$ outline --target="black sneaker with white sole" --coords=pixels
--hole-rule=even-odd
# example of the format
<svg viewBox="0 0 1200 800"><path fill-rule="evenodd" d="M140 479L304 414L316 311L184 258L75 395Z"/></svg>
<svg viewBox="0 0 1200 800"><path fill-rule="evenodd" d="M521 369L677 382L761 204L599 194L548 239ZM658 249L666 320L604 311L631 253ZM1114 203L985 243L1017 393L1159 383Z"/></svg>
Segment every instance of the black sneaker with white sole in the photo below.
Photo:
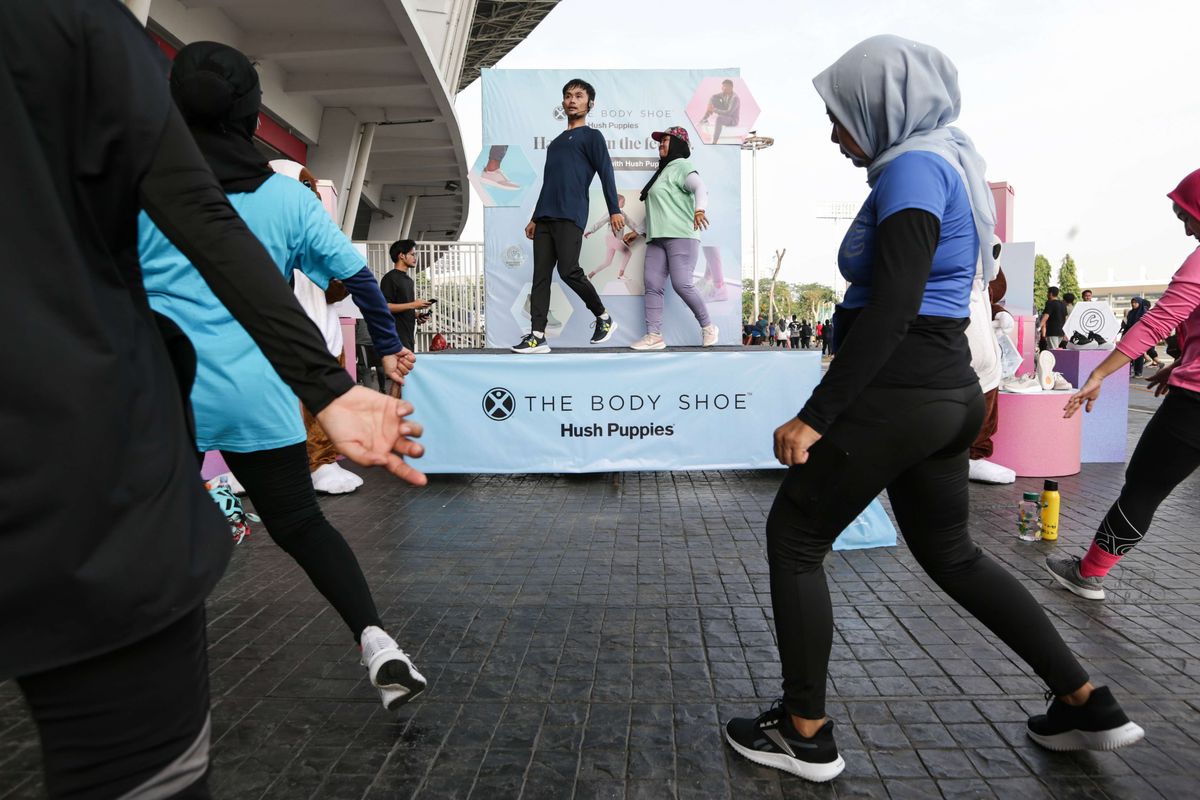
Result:
<svg viewBox="0 0 1200 800"><path fill-rule="evenodd" d="M1128 718L1107 687L1095 687L1085 705L1070 706L1047 692L1047 699L1052 700L1045 714L1030 717L1027 724L1027 733L1034 742L1053 751L1093 750L1106 751L1135 743L1144 737L1144 730Z"/></svg>
<svg viewBox="0 0 1200 800"><path fill-rule="evenodd" d="M551 352L551 349L547 343L544 336L537 336L531 332L523 337L521 341L516 345L510 348L512 352L538 354Z"/></svg>
<svg viewBox="0 0 1200 800"><path fill-rule="evenodd" d="M782 770L814 782L826 782L835 778L844 770L845 762L838 753L833 734L834 722L829 719L815 735L806 739L797 732L780 700L757 718L734 718L726 724L726 738L733 750L754 763Z"/></svg>
<svg viewBox="0 0 1200 800"><path fill-rule="evenodd" d="M595 320L593 333L590 342L592 344L598 344L608 341L617 328L617 323L609 316L608 318L598 317Z"/></svg>

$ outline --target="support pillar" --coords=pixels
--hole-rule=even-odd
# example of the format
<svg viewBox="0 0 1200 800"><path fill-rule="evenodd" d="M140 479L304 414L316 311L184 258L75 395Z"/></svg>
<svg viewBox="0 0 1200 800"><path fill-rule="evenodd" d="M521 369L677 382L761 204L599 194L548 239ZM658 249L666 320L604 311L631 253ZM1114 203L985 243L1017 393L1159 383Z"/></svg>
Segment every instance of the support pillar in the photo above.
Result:
<svg viewBox="0 0 1200 800"><path fill-rule="evenodd" d="M359 202L361 198L372 145L377 124L373 122L363 123L362 132L355 161L353 175L347 195L342 226L342 231L347 237L352 237L358 210Z"/></svg>
<svg viewBox="0 0 1200 800"><path fill-rule="evenodd" d="M308 149L307 168L319 179L332 181L337 191L338 199L335 220L340 221L344 219L348 192L352 177L361 134L361 121L346 108L326 108L323 113L317 144Z"/></svg>

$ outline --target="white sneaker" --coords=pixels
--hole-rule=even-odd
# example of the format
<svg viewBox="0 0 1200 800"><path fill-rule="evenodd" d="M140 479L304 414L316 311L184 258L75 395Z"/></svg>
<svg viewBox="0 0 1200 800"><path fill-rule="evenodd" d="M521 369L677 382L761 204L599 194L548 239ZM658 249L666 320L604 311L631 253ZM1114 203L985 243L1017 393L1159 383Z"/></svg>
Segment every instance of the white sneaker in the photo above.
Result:
<svg viewBox="0 0 1200 800"><path fill-rule="evenodd" d="M1052 389L1055 391L1072 391L1076 388L1060 373L1054 371L1053 376L1053 384Z"/></svg>
<svg viewBox="0 0 1200 800"><path fill-rule="evenodd" d="M322 465L311 473L312 482L315 491L328 494L338 494L351 493L363 484L362 478L334 463Z"/></svg>
<svg viewBox="0 0 1200 800"><path fill-rule="evenodd" d="M1043 350L1038 353L1036 360L1036 378L1039 385L1043 391L1049 391L1054 389L1054 374L1053 370L1056 360L1054 354L1049 350Z"/></svg>
<svg viewBox="0 0 1200 800"><path fill-rule="evenodd" d="M515 190L521 188L520 185L509 180L503 172L498 169L491 171L483 170L480 174L480 179L482 183L499 188L510 190Z"/></svg>
<svg viewBox="0 0 1200 800"><path fill-rule="evenodd" d="M711 347L717 345L719 330L715 324L701 327L702 339L702 347Z"/></svg>
<svg viewBox="0 0 1200 800"><path fill-rule="evenodd" d="M1042 387L1037 378L1026 375L1026 376L1007 378L1001 382L1000 389L1002 392L1013 393L1037 393L1042 391Z"/></svg>
<svg viewBox="0 0 1200 800"><path fill-rule="evenodd" d="M361 663L368 668L370 679L379 692L383 705L391 712L417 696L426 688L427 682L408 657L388 634L376 626L369 626L363 630L360 638L361 652Z"/></svg>
<svg viewBox="0 0 1200 800"><path fill-rule="evenodd" d="M982 459L971 459L969 463L969 480L980 483L1005 485L1014 483L1016 476L1014 471L1001 465Z"/></svg>
<svg viewBox="0 0 1200 800"><path fill-rule="evenodd" d="M630 345L631 349L639 351L660 350L666 349L665 341L661 334L655 333L648 333L644 336Z"/></svg>

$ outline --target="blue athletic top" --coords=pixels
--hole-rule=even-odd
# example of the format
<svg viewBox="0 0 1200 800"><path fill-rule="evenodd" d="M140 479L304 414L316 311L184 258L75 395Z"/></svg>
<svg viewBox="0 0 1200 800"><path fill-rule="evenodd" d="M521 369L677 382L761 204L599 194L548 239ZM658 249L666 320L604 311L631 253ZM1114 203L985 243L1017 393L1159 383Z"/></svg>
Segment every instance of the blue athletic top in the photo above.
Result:
<svg viewBox="0 0 1200 800"><path fill-rule="evenodd" d="M971 207L962 178L940 155L923 151L911 151L896 158L883 171L843 240L839 254L839 269L849 284L842 306L848 309L864 308L870 299L872 271L875 259L875 229L884 219L901 210L918 209L934 215L941 223L940 236L919 313L926 316L969 318L970 291L976 270L979 244Z"/></svg>
<svg viewBox="0 0 1200 800"><path fill-rule="evenodd" d="M574 222L582 231L588 225L589 189L595 175L600 174L602 189L610 216L620 212L612 163L603 134L592 128L584 126L566 130L552 141L547 148L542 187L531 219L564 219Z"/></svg>
<svg viewBox="0 0 1200 800"><path fill-rule="evenodd" d="M143 212L139 216L139 252L144 282L151 306L180 325L196 349L198 364L191 399L195 418L198 449L249 452L282 447L304 441L306 437L301 418L299 401L280 378L243 328L216 297L192 265ZM337 227L312 191L294 179L274 174L254 192L229 194L229 201L270 254L286 279L298 268L323 289L332 279L346 279L361 270L364 259Z"/></svg>

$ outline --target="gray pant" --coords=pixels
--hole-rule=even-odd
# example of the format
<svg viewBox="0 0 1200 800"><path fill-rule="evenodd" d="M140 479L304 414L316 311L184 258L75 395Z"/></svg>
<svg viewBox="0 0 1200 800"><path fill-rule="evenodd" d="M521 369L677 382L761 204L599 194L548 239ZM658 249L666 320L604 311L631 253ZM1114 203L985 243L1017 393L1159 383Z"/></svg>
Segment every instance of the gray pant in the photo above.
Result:
<svg viewBox="0 0 1200 800"><path fill-rule="evenodd" d="M698 260L700 248L699 240L687 238L658 238L647 243L644 271L645 297L645 316L647 331L651 333L661 333L664 302L664 291L668 274L676 292L691 310L702 327L710 325L711 321L703 299L693 284L693 272Z"/></svg>

